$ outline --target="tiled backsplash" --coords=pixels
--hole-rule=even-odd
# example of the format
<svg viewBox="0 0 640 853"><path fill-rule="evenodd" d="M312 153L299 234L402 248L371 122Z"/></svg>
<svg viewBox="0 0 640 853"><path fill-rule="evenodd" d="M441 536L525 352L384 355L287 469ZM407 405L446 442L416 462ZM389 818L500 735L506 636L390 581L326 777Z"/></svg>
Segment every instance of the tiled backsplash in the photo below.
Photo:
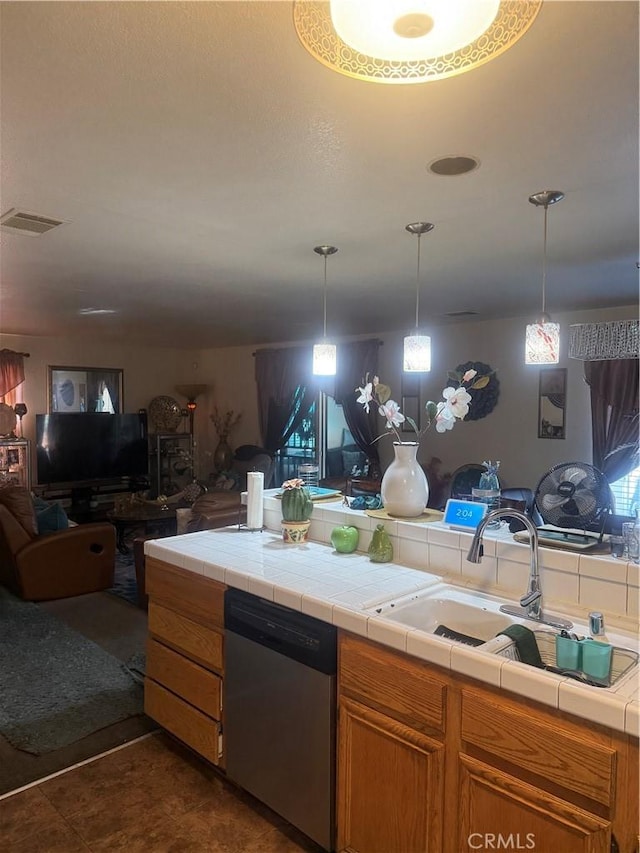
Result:
<svg viewBox="0 0 640 853"><path fill-rule="evenodd" d="M480 591L505 591L512 597L525 592L529 571L530 554L528 545L515 542L506 525L498 531L486 531L484 537L484 554L481 564L467 562L466 556L472 537L470 533L451 530L440 523L415 523L385 519L384 525L391 538L394 550L394 562L413 568L437 574ZM540 575L545 603L551 608L566 606L584 613L597 609L633 628L639 617L640 573L638 565L607 555L594 555L544 547L539 548ZM348 524L358 527L360 534L358 552L366 553L374 530L380 519L368 516L363 512L349 510L338 501L315 505L309 535L313 541L330 545L331 530L337 525ZM281 520L280 503L273 490L265 496L264 522L267 528L278 532Z"/></svg>

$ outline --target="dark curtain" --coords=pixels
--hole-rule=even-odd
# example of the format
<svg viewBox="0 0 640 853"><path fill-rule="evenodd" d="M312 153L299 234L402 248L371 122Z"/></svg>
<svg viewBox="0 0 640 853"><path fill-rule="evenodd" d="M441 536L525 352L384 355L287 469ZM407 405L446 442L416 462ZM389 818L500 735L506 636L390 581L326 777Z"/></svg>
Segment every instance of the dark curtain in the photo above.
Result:
<svg viewBox="0 0 640 853"><path fill-rule="evenodd" d="M24 369L24 358L22 354L8 349L2 349L0 352L0 398L4 398L17 388L25 380ZM14 395L13 395L6 401L10 406L15 402Z"/></svg>
<svg viewBox="0 0 640 853"><path fill-rule="evenodd" d="M255 374L257 389L259 424L262 443L265 448L273 453L281 449L309 413L316 397L317 389L311 385L311 347L292 347L280 349L266 349L257 351L255 355Z"/></svg>
<svg viewBox="0 0 640 853"><path fill-rule="evenodd" d="M619 359L588 362L584 364L585 378L590 387L591 397L593 456L593 465L603 472L610 484L632 471L639 463L639 363L637 359Z"/></svg>
<svg viewBox="0 0 640 853"><path fill-rule="evenodd" d="M362 340L338 345L337 358L337 373L335 385L335 402L342 405L344 417L358 447L366 455L369 462L369 475L372 479L381 477L379 455L377 445L373 443L377 435L377 409L371 405L368 416L361 404L357 403L356 389L361 386L367 373L372 378L378 371L378 350L381 342L376 339Z"/></svg>

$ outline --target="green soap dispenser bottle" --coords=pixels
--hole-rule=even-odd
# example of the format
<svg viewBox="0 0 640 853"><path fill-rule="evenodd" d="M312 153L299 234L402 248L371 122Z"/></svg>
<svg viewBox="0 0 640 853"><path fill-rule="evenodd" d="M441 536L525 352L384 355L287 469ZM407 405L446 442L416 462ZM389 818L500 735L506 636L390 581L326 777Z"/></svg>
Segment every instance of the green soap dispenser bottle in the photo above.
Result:
<svg viewBox="0 0 640 853"><path fill-rule="evenodd" d="M368 549L368 554L370 561L380 563L392 561L393 556L393 547L389 535L385 529L383 524L378 524L372 536L372 539Z"/></svg>

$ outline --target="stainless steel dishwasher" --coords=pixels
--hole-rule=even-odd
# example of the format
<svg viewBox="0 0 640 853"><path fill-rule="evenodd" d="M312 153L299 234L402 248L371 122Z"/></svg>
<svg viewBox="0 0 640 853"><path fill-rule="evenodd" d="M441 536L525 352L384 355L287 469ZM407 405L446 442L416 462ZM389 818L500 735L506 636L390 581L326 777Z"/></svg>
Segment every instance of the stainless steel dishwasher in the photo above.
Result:
<svg viewBox="0 0 640 853"><path fill-rule="evenodd" d="M334 626L285 607L238 590L228 589L225 596L224 744L227 776L267 805L327 850L334 850L336 659L336 631Z"/></svg>

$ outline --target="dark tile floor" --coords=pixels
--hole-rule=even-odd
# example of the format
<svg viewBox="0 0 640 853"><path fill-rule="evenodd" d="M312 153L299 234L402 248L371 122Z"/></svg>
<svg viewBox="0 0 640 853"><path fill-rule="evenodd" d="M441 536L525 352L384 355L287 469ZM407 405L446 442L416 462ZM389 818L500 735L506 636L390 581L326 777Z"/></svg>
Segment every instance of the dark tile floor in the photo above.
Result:
<svg viewBox="0 0 640 853"><path fill-rule="evenodd" d="M320 848L256 800L235 788L211 768L166 735L158 733L0 801L0 838L3 853L75 853L79 851L123 851L130 853L270 853L321 853Z"/></svg>

